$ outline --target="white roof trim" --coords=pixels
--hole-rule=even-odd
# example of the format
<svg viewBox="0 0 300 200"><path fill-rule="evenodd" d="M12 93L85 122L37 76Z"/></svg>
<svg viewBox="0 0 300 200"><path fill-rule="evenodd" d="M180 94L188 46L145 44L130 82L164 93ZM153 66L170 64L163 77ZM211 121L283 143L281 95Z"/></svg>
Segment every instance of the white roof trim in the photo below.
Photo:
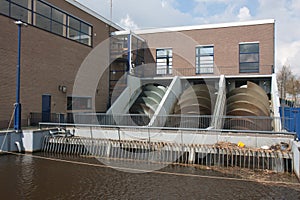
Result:
<svg viewBox="0 0 300 200"><path fill-rule="evenodd" d="M132 31L128 30L120 30L122 31L118 31L112 32L112 35L128 35L132 33Z"/></svg>
<svg viewBox="0 0 300 200"><path fill-rule="evenodd" d="M139 34L149 34L154 33L169 32L184 31L193 30L204 29L223 28L227 27L246 26L252 25L269 24L273 23L274 25L275 21L274 19L267 19L263 20L247 21L239 22L235 22L216 24L207 24L203 25L187 26L175 27L163 28L151 29L147 29L135 30L134 33Z"/></svg>
<svg viewBox="0 0 300 200"><path fill-rule="evenodd" d="M128 35L132 35L142 41L145 42L145 39L144 39L136 34L132 31L128 30L123 30L125 31L116 31L111 33L112 36Z"/></svg>
<svg viewBox="0 0 300 200"><path fill-rule="evenodd" d="M255 41L251 42L241 42L238 44L252 44L261 43L258 41Z"/></svg>
<svg viewBox="0 0 300 200"><path fill-rule="evenodd" d="M214 47L214 44L205 44L203 45L196 45L196 47L212 47L210 46Z"/></svg>
<svg viewBox="0 0 300 200"><path fill-rule="evenodd" d="M123 30L125 29L115 23L105 18L94 11L87 7L75 0L64 0L67 2L78 8L94 17L102 21L108 25L112 27L117 29L118 30Z"/></svg>

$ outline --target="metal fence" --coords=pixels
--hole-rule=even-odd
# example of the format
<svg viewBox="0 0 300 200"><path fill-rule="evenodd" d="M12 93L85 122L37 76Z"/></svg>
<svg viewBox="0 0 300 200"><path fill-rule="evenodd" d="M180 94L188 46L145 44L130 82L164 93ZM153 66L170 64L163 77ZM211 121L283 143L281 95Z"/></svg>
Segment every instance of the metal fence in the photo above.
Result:
<svg viewBox="0 0 300 200"><path fill-rule="evenodd" d="M279 111L282 118L282 126L288 131L292 132L296 132L299 139L300 137L300 108L286 107L280 107Z"/></svg>
<svg viewBox="0 0 300 200"><path fill-rule="evenodd" d="M0 120L0 130L3 130L10 129L14 128L14 121L11 122L11 124L9 120ZM22 126L28 126L28 119L22 119L21 122Z"/></svg>
<svg viewBox="0 0 300 200"><path fill-rule="evenodd" d="M274 124L280 122L282 118L276 117L268 117L246 116L223 116L201 115L166 115L162 116L156 116L157 123L156 127L184 128L207 129L217 129L211 125L211 121L218 121L223 124L222 129L229 130L244 130L267 131L274 131ZM80 114L74 114L74 123L79 124L103 125L124 126L149 126L149 123L152 116L135 114L114 114L110 115L103 113L82 113ZM294 120L291 118L285 118L285 122L286 121Z"/></svg>
<svg viewBox="0 0 300 200"><path fill-rule="evenodd" d="M67 118L68 118L66 114L58 113L49 113L51 114L39 113L31 112L28 121L28 125L31 126L38 126L39 123L42 122L62 123L68 122Z"/></svg>
<svg viewBox="0 0 300 200"><path fill-rule="evenodd" d="M253 148L240 148L237 146L222 146L222 143L217 143L212 145L194 144L174 143L126 140L114 140L77 137L45 136L42 145L42 152L72 155L83 155L106 159L111 159L109 163L113 164L114 158L119 163L123 161L144 161L144 163L169 164L173 163L180 164L194 164L212 167L236 167L252 169L269 170L277 172L293 172L293 158L292 153L288 150L268 150Z"/></svg>
<svg viewBox="0 0 300 200"><path fill-rule="evenodd" d="M138 66L132 70L131 75L133 75L139 77L154 77L161 76L166 77L171 76L192 76L203 75L207 76L212 75L222 75L220 74L229 75L236 75L240 74L239 67L240 66L217 66L201 69L197 69L193 67L180 68L174 67L173 67L171 72L167 73L161 73L154 68L149 68L141 66ZM272 74L274 70L272 65L261 65L259 71L253 74Z"/></svg>

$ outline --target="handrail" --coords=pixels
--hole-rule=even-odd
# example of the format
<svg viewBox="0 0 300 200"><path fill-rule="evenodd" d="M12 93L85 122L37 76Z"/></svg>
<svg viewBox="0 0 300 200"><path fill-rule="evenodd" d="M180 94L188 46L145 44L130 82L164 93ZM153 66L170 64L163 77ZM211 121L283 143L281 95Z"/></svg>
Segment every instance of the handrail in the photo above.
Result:
<svg viewBox="0 0 300 200"><path fill-rule="evenodd" d="M200 71L195 69L197 68L193 67L177 67L173 66L172 71L172 73L166 74L157 74L156 68L147 69L142 65L134 68L131 73L132 76L136 76L141 78L144 77L157 77L188 76L214 76L223 74L224 75L233 75L246 74L239 71L239 67L238 65L234 66L221 66L207 67L207 70L204 70ZM252 74L266 74L271 75L273 72L273 65L260 65L259 71L257 72L249 73Z"/></svg>
<svg viewBox="0 0 300 200"><path fill-rule="evenodd" d="M247 130L240 130L220 129L214 129L206 128L208 129L198 128L193 128L173 127L156 127L142 126L138 126L110 125L87 124L82 124L62 123L54 123L40 122L39 125L39 129L42 129L41 126L47 126L45 125L52 126L56 126L61 127L59 126L74 127L89 127L89 128L93 127L104 128L111 128L118 129L122 128L135 129L155 130L159 129L162 130L168 130L187 131L197 131L196 133L198 133L198 131L212 132L225 132L244 133L249 133L268 134L272 135L277 134L285 135L296 136L296 132L279 132L267 131Z"/></svg>

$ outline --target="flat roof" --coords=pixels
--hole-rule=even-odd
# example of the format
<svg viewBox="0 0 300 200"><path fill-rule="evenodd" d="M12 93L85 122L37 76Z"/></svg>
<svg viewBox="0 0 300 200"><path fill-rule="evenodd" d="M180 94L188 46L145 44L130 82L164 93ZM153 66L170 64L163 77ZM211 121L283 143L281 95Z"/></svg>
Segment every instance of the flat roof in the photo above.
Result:
<svg viewBox="0 0 300 200"><path fill-rule="evenodd" d="M87 7L80 3L76 0L64 0L67 2L78 8L94 17L100 20L114 28L118 30L124 30L124 28L123 28L117 24L111 21L100 15L96 12Z"/></svg>
<svg viewBox="0 0 300 200"><path fill-rule="evenodd" d="M172 32L184 31L195 30L207 29L222 28L230 27L243 26L255 25L268 24L274 24L276 20L272 19L263 19L265 20L246 21L238 22L234 22L215 24L210 24L198 25L188 26L172 27L162 28L146 29L134 30L133 32L136 34L149 34L153 33ZM120 35L128 33L130 31L117 31L113 34L118 35Z"/></svg>

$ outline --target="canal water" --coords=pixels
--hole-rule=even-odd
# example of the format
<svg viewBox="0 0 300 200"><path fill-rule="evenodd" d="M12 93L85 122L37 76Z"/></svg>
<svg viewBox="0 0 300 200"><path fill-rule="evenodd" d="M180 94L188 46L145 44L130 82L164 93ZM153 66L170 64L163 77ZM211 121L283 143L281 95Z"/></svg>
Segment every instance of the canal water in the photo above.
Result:
<svg viewBox="0 0 300 200"><path fill-rule="evenodd" d="M285 174L276 174L265 172L261 173L250 170L201 168L195 166L170 165L160 170L146 173L129 173L119 169L114 169L106 165L101 164L98 159L86 157L77 157L39 153L40 154L12 154L0 155L0 199L236 199L300 199L300 186L297 180L293 175Z"/></svg>

